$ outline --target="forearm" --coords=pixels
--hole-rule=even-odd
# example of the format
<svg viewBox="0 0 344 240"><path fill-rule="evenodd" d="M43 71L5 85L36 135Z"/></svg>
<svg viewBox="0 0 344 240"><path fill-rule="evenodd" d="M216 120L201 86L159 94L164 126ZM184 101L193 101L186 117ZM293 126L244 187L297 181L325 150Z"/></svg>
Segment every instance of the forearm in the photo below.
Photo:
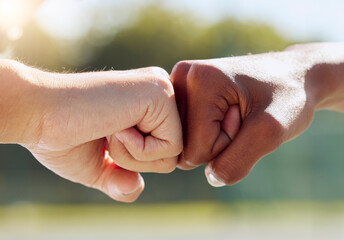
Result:
<svg viewBox="0 0 344 240"><path fill-rule="evenodd" d="M55 135L64 130L80 127L85 109L97 111L97 102L92 89L97 89L97 85L105 85L102 81L94 76L92 78L92 73L76 74L62 74L46 72L33 68L12 60L0 60L0 67L0 143L37 144L49 134Z"/></svg>
<svg viewBox="0 0 344 240"><path fill-rule="evenodd" d="M108 129L109 134L136 124L145 115L146 109L143 105L148 105L139 94L144 94L145 84L140 83L136 73L129 71L96 72L73 74L60 74L41 71L10 60L0 60L0 142L5 143L34 144L43 141L50 135L55 136L57 141L64 139L60 131L79 132L77 138L93 138L102 137L104 129ZM133 84L133 79L137 79L137 84ZM94 130L91 135L89 129Z"/></svg>
<svg viewBox="0 0 344 240"><path fill-rule="evenodd" d="M118 71L96 72L69 74L60 74L41 71L11 60L1 60L0 65L0 89L1 93L0 100L0 142L5 143L33 144L45 143L47 139L52 139L56 142L65 142L65 133L72 134L74 138L94 140L138 124L149 110L154 111L161 108L162 100L169 98L168 94L173 92L168 79L168 74L161 69L155 68L149 68L126 71Z"/></svg>
<svg viewBox="0 0 344 240"><path fill-rule="evenodd" d="M344 112L344 43L316 43L314 44L306 44L293 46L286 50L294 53L300 66L304 69L305 86L314 101L316 109L327 109Z"/></svg>

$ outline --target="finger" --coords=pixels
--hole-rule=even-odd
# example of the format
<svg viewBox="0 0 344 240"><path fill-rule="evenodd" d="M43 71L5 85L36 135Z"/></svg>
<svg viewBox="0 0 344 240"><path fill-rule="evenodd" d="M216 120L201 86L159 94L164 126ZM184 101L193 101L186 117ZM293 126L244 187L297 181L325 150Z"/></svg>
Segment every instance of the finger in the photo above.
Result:
<svg viewBox="0 0 344 240"><path fill-rule="evenodd" d="M97 184L94 187L105 193L112 198L118 201L127 202L134 202L139 196L142 192L144 188L144 182L142 177L139 173L116 167L112 161L106 168L99 179Z"/></svg>
<svg viewBox="0 0 344 240"><path fill-rule="evenodd" d="M237 133L239 132L241 123L240 110L238 105L232 105L229 109L225 116L224 120L222 122L222 129L231 140L231 142L233 141ZM205 174L210 185L217 187L224 186L225 184L221 182L220 182L215 178L213 173L211 171L211 166L212 162L209 162L206 167L205 170Z"/></svg>
<svg viewBox="0 0 344 240"><path fill-rule="evenodd" d="M178 167L184 169L192 169L209 161L218 155L230 142L230 138L221 128L221 124L230 106L229 102L224 96L229 93L221 86L224 84L220 84L223 79L218 79L223 76L217 72L213 73L210 69L204 68L202 64L193 64L188 73L186 85L187 105L187 112L184 129L184 151L180 157ZM215 83L210 80L215 78L218 80Z"/></svg>
<svg viewBox="0 0 344 240"><path fill-rule="evenodd" d="M184 128L184 150L180 158L178 165L179 168L186 170L195 168L211 159L212 151L214 144L217 139L223 140L229 142L229 140L227 136L221 132L221 125L220 121L222 120L223 114L216 106L209 106L209 104L203 104L209 102L208 95L201 86L197 82L197 76L193 68L191 68L188 73L186 85L185 89L186 89L187 100L186 105L187 110Z"/></svg>
<svg viewBox="0 0 344 240"><path fill-rule="evenodd" d="M248 117L244 122L240 130L237 134L236 137L229 147L211 162L206 168L206 175L208 180L211 185L216 186L232 185L238 182L248 175L248 174L257 162L264 156L275 150L282 142L282 135L283 127L272 117L265 113L263 113Z"/></svg>
<svg viewBox="0 0 344 240"><path fill-rule="evenodd" d="M123 202L133 202L137 199L144 189L144 181L142 177L139 173L126 170L121 168L117 166L109 155L107 150L104 150L104 143L103 146L103 152L100 154L98 162L95 158L94 164L89 164L88 166L84 166L84 168L93 168L87 171L89 175L86 182L84 184L97 189L103 192L115 200Z"/></svg>
<svg viewBox="0 0 344 240"><path fill-rule="evenodd" d="M187 80L187 76L190 68L192 64L191 63L186 61L183 61L176 64L173 69L170 76L175 92L176 100L179 112L179 113L183 128L184 128L185 118L186 118L187 104L187 90L186 86Z"/></svg>
<svg viewBox="0 0 344 240"><path fill-rule="evenodd" d="M222 122L221 121L221 126L223 130L229 137L232 141L233 141L236 135L239 131L240 130L241 122L240 109L238 105L231 105L228 110Z"/></svg>
<svg viewBox="0 0 344 240"><path fill-rule="evenodd" d="M110 136L112 137L108 137L109 147L109 151L110 155L115 163L119 166L126 169L137 172L150 172L165 173L169 173L173 171L176 167L177 161L177 157L167 158L160 159L148 162L140 161L136 160L128 151L124 145L114 136Z"/></svg>
<svg viewBox="0 0 344 240"><path fill-rule="evenodd" d="M174 119L171 117L166 118L160 125L149 134L151 135L143 136L138 130L133 127L123 130L115 134L116 138L121 142L133 158L139 161L152 161L161 159L170 158L178 156L181 152L183 147L182 138L181 128L179 119Z"/></svg>
<svg viewBox="0 0 344 240"><path fill-rule="evenodd" d="M224 117L224 118L221 123L221 129L219 137L217 139L214 144L213 148L213 152L215 156L216 156L228 146L233 140L238 131L239 131L241 123L240 110L238 105L230 105L228 110Z"/></svg>
<svg viewBox="0 0 344 240"><path fill-rule="evenodd" d="M188 137L186 140L185 148L183 158L178 162L178 167L184 169L191 169L199 165L211 160L220 154L232 141L240 127L241 120L240 119L240 111L238 105L230 105L224 116L222 111L213 106L212 107L212 111L206 111L201 109L196 112L189 111L188 122L193 123L188 130ZM203 116L201 115L203 110Z"/></svg>
<svg viewBox="0 0 344 240"><path fill-rule="evenodd" d="M229 106L228 110L223 119L221 123L221 130L219 135L214 144L213 148L213 152L214 156L216 156L228 146L233 140L240 128L241 123L240 110L239 106L237 105L232 105L230 106ZM179 163L177 167L184 167L180 165L183 163ZM190 162L186 162L187 165L190 165Z"/></svg>
<svg viewBox="0 0 344 240"><path fill-rule="evenodd" d="M160 159L168 149L169 145L168 141L161 140L155 138L150 135L144 136L138 131L133 127L131 127L115 134L116 138L120 141L131 155L135 159L139 161L152 161ZM172 157L171 155L166 157Z"/></svg>
<svg viewBox="0 0 344 240"><path fill-rule="evenodd" d="M151 111L149 107L144 117L136 126L121 131L115 134L117 138L125 147L134 159L141 161L152 161L162 159L175 157L179 155L183 148L182 129L179 115L174 96L173 89L172 92L168 97L168 99L164 97L161 107L156 110ZM149 133L145 136L141 133ZM172 85L170 85L171 89Z"/></svg>

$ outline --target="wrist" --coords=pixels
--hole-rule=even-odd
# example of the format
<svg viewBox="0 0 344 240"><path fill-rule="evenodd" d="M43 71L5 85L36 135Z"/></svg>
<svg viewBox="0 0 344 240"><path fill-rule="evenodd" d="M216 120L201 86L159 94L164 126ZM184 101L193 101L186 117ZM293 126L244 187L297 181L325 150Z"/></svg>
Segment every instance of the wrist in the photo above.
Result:
<svg viewBox="0 0 344 240"><path fill-rule="evenodd" d="M22 144L35 142L39 137L44 102L41 96L40 85L36 80L41 71L33 69L15 61L9 60L0 60L0 89L1 93L0 104L0 141L3 143L17 143Z"/></svg>
<svg viewBox="0 0 344 240"><path fill-rule="evenodd" d="M288 52L293 54L297 63L296 66L301 67L301 71L304 78L304 84L307 94L312 101L316 110L326 109L340 111L344 111L344 44L340 43L316 43L312 44L306 44L293 46L287 49Z"/></svg>
<svg viewBox="0 0 344 240"><path fill-rule="evenodd" d="M309 70L309 79L313 82L316 89L314 92L317 100L316 103L316 110L327 110L344 111L344 64L341 65L337 64L331 64L323 63L315 66Z"/></svg>

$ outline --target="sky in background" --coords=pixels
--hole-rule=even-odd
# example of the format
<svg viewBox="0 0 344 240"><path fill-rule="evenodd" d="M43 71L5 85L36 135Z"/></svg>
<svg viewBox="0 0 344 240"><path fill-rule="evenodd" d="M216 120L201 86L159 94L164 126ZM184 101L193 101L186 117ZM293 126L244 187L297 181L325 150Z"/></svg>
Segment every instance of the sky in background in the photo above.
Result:
<svg viewBox="0 0 344 240"><path fill-rule="evenodd" d="M270 24L286 36L294 40L318 39L325 41L344 41L344 0L258 0L153 0L44 0L36 12L32 12L42 29L55 37L74 40L84 36L91 27L95 27L104 32L114 32L121 24L132 21L136 13L142 6L154 3L158 3L176 11L186 12L213 21L217 21L225 17L232 17L243 21L252 20ZM29 3L38 5L41 0L0 0L0 29L6 29L8 38L14 40L21 36L21 27L30 14L28 12L32 10Z"/></svg>
<svg viewBox="0 0 344 240"><path fill-rule="evenodd" d="M344 0L200 0L196 1L180 0L170 0L162 2L168 2L169 5L179 9L187 9L198 13L198 14L214 20L224 17L234 17L241 20L256 20L267 23L274 26L287 36L293 38L302 39L313 38L332 41L344 41Z"/></svg>
<svg viewBox="0 0 344 240"><path fill-rule="evenodd" d="M74 1L68 0L46 0L39 12L39 20L42 24L43 28L58 35L76 37L86 31L89 19L85 13L99 10L104 13L103 20L110 17L113 24L123 21L129 20L141 6L151 3L158 3L182 12L189 12L197 16L201 16L212 21L216 21L224 17L232 17L242 20L257 20L272 25L288 37L295 39L314 39L334 41L344 41L344 1L340 0L274 0L199 0L162 0L158 1L150 0L143 1L137 0L129 0L125 1L113 0L78 0ZM63 21L61 21L61 12L63 12Z"/></svg>

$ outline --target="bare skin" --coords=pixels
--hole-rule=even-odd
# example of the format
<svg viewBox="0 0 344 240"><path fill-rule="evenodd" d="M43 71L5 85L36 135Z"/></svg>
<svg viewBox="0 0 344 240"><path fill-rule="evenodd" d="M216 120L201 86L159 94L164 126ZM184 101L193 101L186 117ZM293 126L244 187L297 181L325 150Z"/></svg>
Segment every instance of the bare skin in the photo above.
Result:
<svg viewBox="0 0 344 240"><path fill-rule="evenodd" d="M73 74L60 74L44 72L13 61L1 60L0 65L0 141L4 143L18 143L28 148L41 163L56 173L70 180L101 190L114 199L126 202L135 201L144 188L144 181L137 172L156 172L165 173L173 171L177 163L177 158L183 147L181 125L174 98L174 91L166 71L155 67L135 70ZM179 168L191 169L207 162L206 175L210 184L216 186L231 185L244 178L260 158L276 149L283 143L296 137L306 130L312 120L314 112L319 109L344 110L344 44L310 44L293 47L283 52L220 59L185 61L178 63L171 75L176 93L179 111L184 131L184 150L179 159Z"/></svg>
<svg viewBox="0 0 344 240"><path fill-rule="evenodd" d="M324 43L322 44L309 44L293 46L282 52L217 59L185 61L179 62L174 68L171 77L176 93L177 103L181 116L184 133L184 149L179 160L179 168L184 169L192 169L207 162L206 175L209 183L214 186L232 185L246 177L257 162L264 156L274 151L282 144L302 134L310 126L315 110L326 109L344 112L344 43ZM225 128L231 125L228 116L231 109L235 105L239 106L241 126L240 130ZM233 115L232 126L237 124L237 116Z"/></svg>
<svg viewBox="0 0 344 240"><path fill-rule="evenodd" d="M144 185L143 178L136 172L151 172L168 173L175 169L177 162L177 157L183 148L181 124L174 97L174 91L168 75L163 69L155 67L126 71L97 72L76 74L60 74L45 72L29 67L14 61L2 60L0 64L0 89L1 93L0 102L0 142L5 143L17 143L26 147L45 166L57 174L68 179L102 191L114 199L125 202L134 202L143 190Z"/></svg>

